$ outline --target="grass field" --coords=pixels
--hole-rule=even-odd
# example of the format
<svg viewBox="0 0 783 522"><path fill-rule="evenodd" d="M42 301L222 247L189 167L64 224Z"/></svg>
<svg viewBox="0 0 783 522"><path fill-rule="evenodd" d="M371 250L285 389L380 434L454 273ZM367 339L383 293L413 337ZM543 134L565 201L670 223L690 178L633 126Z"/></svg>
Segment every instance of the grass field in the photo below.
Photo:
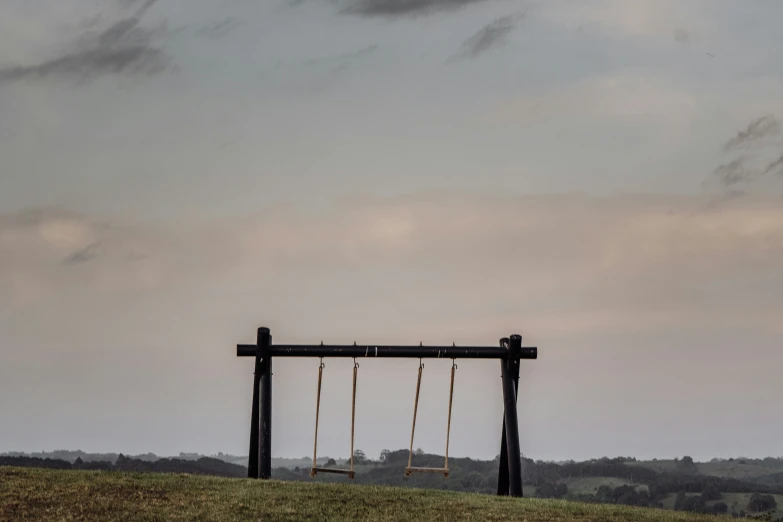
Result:
<svg viewBox="0 0 783 522"><path fill-rule="evenodd" d="M62 471L0 467L0 520L158 521L163 520L261 520L292 521L296 520L429 521L457 520L550 522L559 521L594 522L636 522L715 521L714 517L693 515L657 510L530 499L515 499L440 491L333 484L297 483L204 477L174 474L145 474L110 472Z"/></svg>

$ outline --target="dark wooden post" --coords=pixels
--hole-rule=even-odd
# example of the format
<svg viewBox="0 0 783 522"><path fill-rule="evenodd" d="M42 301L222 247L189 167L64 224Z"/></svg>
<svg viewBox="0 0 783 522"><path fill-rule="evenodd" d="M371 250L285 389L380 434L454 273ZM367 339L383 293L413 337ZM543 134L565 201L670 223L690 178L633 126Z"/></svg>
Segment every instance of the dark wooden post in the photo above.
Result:
<svg viewBox="0 0 783 522"><path fill-rule="evenodd" d="M272 374L271 337L269 328L258 328L257 345L262 358L261 368L259 425L260 431L258 443L258 477L262 479L271 479L271 444L272 422Z"/></svg>
<svg viewBox="0 0 783 522"><path fill-rule="evenodd" d="M262 339L262 330L266 330L265 335L269 335L269 330L264 328L259 328L257 335L257 343L255 349L255 359L252 406L251 415L250 440L248 467L248 478L259 478L259 419L260 407L259 403L260 383L262 372L262 366L263 354L259 343Z"/></svg>
<svg viewBox="0 0 783 522"><path fill-rule="evenodd" d="M508 474L508 494L513 497L523 497L521 462L517 409L516 402L516 387L514 381L515 368L518 368L521 349L521 335L512 335L509 340L508 347L508 356L501 364L504 401L504 428L506 443Z"/></svg>
<svg viewBox="0 0 783 522"><path fill-rule="evenodd" d="M505 496L509 494L509 480L508 457L508 450L506 440L506 435L505 410L504 414L501 433L501 442L499 460L498 482L497 487L497 495L501 496ZM518 386L520 365L517 361L514 365L514 370L512 373L514 384L514 396L518 397ZM500 347L508 348L509 338L504 338L500 340ZM505 361L501 360L501 365L505 365Z"/></svg>

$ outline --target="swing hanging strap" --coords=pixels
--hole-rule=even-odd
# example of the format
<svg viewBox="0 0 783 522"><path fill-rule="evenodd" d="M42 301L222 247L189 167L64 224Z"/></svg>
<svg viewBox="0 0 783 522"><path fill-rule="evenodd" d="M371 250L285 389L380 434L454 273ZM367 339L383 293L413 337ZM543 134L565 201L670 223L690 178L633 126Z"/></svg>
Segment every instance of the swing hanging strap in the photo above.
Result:
<svg viewBox="0 0 783 522"><path fill-rule="evenodd" d="M353 478L354 466L354 444L355 422L356 400L357 380L359 365L354 357L353 379L352 400L352 409L351 432L351 451L350 462L351 478Z"/></svg>
<svg viewBox="0 0 783 522"><path fill-rule="evenodd" d="M453 362L451 372L450 382L449 403L448 411L447 434L446 440L445 459L445 473L448 477L448 457L449 451L450 429L452 413L453 394L454 388L455 373L457 368L456 362L454 359Z"/></svg>
<svg viewBox="0 0 783 522"><path fill-rule="evenodd" d="M319 422L320 402L322 382L322 377L324 366L323 359L321 357L318 372L317 395L315 426L313 462L310 475L315 477L315 470L317 466L317 448L318 428Z"/></svg>
<svg viewBox="0 0 783 522"><path fill-rule="evenodd" d="M420 364L418 370L418 375L416 389L411 436L409 454L408 464L406 468L406 475L410 475L412 468L413 444L414 442L415 428L420 390L421 381L423 369L423 363L420 358Z"/></svg>
<svg viewBox="0 0 783 522"><path fill-rule="evenodd" d="M324 364L321 357L318 380L317 395L316 420L313 463L310 473L310 477L315 477L318 472L338 474L345 474L351 479L355 479L354 460L355 419L357 382L359 364L354 357L352 396L351 442L350 468L348 470L335 468L323 468L317 466L317 442L321 387Z"/></svg>
<svg viewBox="0 0 783 522"><path fill-rule="evenodd" d="M448 458L448 453L450 437L450 429L452 409L455 374L457 367L455 360L453 362L451 372L449 398L448 417L444 468L412 467L413 445L419 395L423 366L420 359L416 392L411 439L408 464L404 475L409 476L414 472L435 473L443 473L447 479L449 475Z"/></svg>

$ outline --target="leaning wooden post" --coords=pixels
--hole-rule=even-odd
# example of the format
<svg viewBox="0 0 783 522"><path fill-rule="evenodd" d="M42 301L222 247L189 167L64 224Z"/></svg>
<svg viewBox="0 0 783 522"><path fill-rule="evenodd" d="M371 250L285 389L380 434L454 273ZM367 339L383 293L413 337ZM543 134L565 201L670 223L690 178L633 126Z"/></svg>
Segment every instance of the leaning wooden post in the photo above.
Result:
<svg viewBox="0 0 783 522"><path fill-rule="evenodd" d="M259 328L257 335L257 343L255 349L255 361L251 418L249 455L248 466L248 478L259 478L259 419L260 407L259 403L260 383L262 372L262 353L260 341L262 340L262 330L266 330L265 336L269 333L268 329Z"/></svg>
<svg viewBox="0 0 783 522"><path fill-rule="evenodd" d="M521 335L512 335L509 340L508 347L508 356L501 364L504 401L504 420L506 440L508 475L508 494L513 497L523 497L520 447L516 398L516 392L514 384L514 369L518 366L521 350Z"/></svg>
<svg viewBox="0 0 783 522"><path fill-rule="evenodd" d="M509 481L508 454L505 429L505 412L504 415L501 432L501 442L499 460L499 465L497 489L497 495L506 497L509 493ZM514 396L518 397L518 390L519 370L520 366L517 362L513 371L514 389ZM502 338L500 341L500 346L507 349L509 342L509 338ZM501 365L505 365L505 361L501 360Z"/></svg>
<svg viewBox="0 0 783 522"><path fill-rule="evenodd" d="M271 337L269 328L259 328L257 338L257 348L262 357L260 388L260 407L259 422L260 434L258 442L258 477L262 479L271 479L271 458L272 408L272 374Z"/></svg>

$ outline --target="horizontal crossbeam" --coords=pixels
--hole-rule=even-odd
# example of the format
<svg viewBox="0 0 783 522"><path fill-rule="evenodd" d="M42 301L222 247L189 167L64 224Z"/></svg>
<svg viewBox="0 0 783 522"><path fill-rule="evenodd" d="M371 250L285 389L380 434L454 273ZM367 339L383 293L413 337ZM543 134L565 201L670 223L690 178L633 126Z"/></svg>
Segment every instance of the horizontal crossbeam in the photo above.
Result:
<svg viewBox="0 0 783 522"><path fill-rule="evenodd" d="M345 357L352 358L369 357L392 358L433 358L456 359L502 359L507 357L509 352L507 348L501 347L471 347L449 346L405 346L343 345L272 345L268 348L270 357ZM257 345L237 344L237 357L256 357ZM537 359L537 347L523 347L518 355L522 359Z"/></svg>

